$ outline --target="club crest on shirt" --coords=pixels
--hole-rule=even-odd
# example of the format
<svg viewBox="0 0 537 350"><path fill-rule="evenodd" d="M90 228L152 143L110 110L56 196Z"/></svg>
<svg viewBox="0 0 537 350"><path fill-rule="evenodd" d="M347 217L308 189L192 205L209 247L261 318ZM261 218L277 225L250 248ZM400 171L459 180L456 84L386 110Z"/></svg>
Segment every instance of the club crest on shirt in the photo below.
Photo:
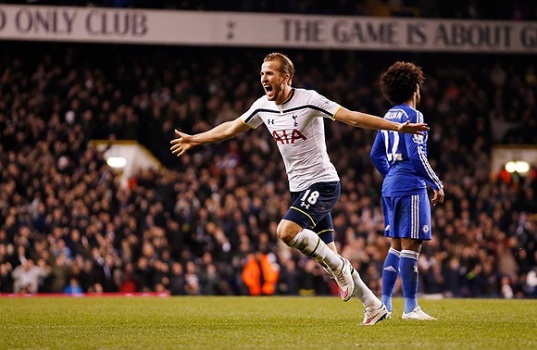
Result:
<svg viewBox="0 0 537 350"><path fill-rule="evenodd" d="M424 225L422 229L424 233L427 233L429 230L429 226L428 225Z"/></svg>

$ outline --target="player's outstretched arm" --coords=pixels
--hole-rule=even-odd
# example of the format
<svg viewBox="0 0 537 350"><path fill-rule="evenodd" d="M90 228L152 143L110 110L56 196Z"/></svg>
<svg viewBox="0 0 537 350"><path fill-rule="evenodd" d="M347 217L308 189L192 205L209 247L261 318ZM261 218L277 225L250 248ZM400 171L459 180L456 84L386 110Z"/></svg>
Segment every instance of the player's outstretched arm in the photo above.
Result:
<svg viewBox="0 0 537 350"><path fill-rule="evenodd" d="M170 148L171 152L179 157L190 149L201 144L212 143L221 141L232 138L245 131L251 128L243 122L240 118L238 118L232 121L228 121L218 125L210 130L198 134L192 135L181 132L176 129L175 132L176 138L170 141L171 146Z"/></svg>
<svg viewBox="0 0 537 350"><path fill-rule="evenodd" d="M343 107L342 107L335 113L334 119L345 123L354 127L358 127L376 130L389 130L413 134L420 134L430 129L426 123L409 123L408 121L404 123L399 123L391 122L382 118L365 113L349 110Z"/></svg>

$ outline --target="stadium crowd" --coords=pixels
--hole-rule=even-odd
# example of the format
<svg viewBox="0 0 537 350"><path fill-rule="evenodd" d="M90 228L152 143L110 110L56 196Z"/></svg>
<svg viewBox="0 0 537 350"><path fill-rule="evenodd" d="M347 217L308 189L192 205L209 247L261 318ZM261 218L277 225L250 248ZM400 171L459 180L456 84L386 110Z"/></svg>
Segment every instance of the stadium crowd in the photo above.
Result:
<svg viewBox="0 0 537 350"><path fill-rule="evenodd" d="M260 129L224 143L200 147L177 159L168 151L175 127L187 132L201 131L241 113L262 93L257 73L266 50L82 45L10 44L0 57L0 293L162 292L177 295L238 295L255 294L242 276L246 265L257 260L274 267L270 278L260 278L260 283L273 283L266 294L293 295L326 295L334 293L335 286L320 267L279 243L275 235L277 223L288 207L286 172L268 132ZM527 176L508 175L495 168L491 177L491 148L496 144L537 144L537 74L530 57L460 55L437 67L438 55L301 51L288 51L298 70L294 85L314 89L352 109L381 115L388 107L377 88L378 74L396 59L412 60L423 66L427 75L420 108L430 126L429 158L446 187L446 202L433 210L433 240L425 244L419 262L422 292L447 296L520 298L537 296L537 174L534 167ZM329 153L342 179L342 196L333 214L339 250L358 268L364 280L378 295L382 262L388 248L379 203L381 180L368 158L374 132L326 122ZM108 166L101 153L87 144L91 139L139 140L166 166L161 170L141 170L124 187L118 173Z"/></svg>

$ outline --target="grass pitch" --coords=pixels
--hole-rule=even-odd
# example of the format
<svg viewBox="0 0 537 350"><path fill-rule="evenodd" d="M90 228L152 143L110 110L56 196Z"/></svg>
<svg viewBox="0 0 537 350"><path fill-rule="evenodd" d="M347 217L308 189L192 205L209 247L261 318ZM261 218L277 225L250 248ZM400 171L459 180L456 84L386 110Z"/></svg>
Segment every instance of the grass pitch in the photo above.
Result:
<svg viewBox="0 0 537 350"><path fill-rule="evenodd" d="M436 300L420 300L420 304L425 311L439 319L435 322L401 320L402 299L395 299L393 318L371 327L357 326L362 318L361 304L355 300L345 303L336 297L174 297L165 298L143 297L40 297L18 298L0 298L0 349L354 349L388 349L401 348L424 349L537 349L537 300L456 299Z"/></svg>

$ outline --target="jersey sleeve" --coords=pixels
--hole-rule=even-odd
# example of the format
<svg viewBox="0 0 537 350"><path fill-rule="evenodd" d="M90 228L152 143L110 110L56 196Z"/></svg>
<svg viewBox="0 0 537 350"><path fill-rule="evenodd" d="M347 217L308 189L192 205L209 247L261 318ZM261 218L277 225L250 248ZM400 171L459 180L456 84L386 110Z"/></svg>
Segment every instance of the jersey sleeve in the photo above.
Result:
<svg viewBox="0 0 537 350"><path fill-rule="evenodd" d="M255 129L262 124L263 124L263 120L261 118L258 113L262 108L262 98L260 98L255 101L247 111L240 116L241 120L247 125L253 129Z"/></svg>
<svg viewBox="0 0 537 350"><path fill-rule="evenodd" d="M387 176L389 169L389 164L387 160L386 153L386 149L384 137L381 131L377 131L377 133L370 153L370 157L373 164L383 177Z"/></svg>
<svg viewBox="0 0 537 350"><path fill-rule="evenodd" d="M315 91L311 90L311 94L308 101L308 105L319 111L324 118L329 118L333 120L336 113L341 107L338 103L330 100L324 96Z"/></svg>
<svg viewBox="0 0 537 350"><path fill-rule="evenodd" d="M442 189L444 186L432 168L427 157L427 143L428 133L423 134L425 135L403 134L406 139L407 153L409 158L413 164L419 176L421 176L429 186L436 190ZM415 118L410 118L410 122L416 123L414 122L423 123L423 117L421 113L417 111Z"/></svg>

